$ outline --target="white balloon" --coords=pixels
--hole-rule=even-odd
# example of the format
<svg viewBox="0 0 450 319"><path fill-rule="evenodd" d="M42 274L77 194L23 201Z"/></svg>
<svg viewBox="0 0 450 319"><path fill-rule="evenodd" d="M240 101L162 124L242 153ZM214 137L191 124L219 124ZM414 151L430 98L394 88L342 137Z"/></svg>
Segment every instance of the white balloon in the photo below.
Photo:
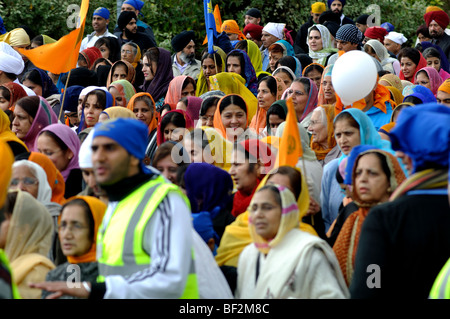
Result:
<svg viewBox="0 0 450 319"><path fill-rule="evenodd" d="M375 87L377 80L377 68L371 56L362 51L356 50L352 50L339 57L334 64L331 77L334 90L341 100L344 106L350 105L355 102L366 97Z"/></svg>

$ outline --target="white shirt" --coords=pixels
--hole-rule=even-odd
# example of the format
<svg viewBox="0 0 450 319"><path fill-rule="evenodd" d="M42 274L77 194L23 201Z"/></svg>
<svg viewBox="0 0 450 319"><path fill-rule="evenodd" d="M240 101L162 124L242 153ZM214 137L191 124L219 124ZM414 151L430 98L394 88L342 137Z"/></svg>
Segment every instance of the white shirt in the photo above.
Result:
<svg viewBox="0 0 450 319"><path fill-rule="evenodd" d="M85 37L82 41L80 47L80 52L89 47L93 47L96 41L101 38L106 36L111 37L117 38L118 37L111 33L106 29L106 32L101 35L96 35L96 33L95 31Z"/></svg>

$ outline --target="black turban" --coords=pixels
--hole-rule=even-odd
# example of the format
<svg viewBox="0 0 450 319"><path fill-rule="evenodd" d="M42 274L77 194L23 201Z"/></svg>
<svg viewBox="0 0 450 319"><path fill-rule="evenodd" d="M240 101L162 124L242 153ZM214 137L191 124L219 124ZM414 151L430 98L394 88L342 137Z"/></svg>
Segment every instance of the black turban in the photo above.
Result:
<svg viewBox="0 0 450 319"><path fill-rule="evenodd" d="M174 37L171 42L173 50L176 52L179 52L183 50L190 42L192 39L195 43L195 35L194 31L182 31L182 32Z"/></svg>

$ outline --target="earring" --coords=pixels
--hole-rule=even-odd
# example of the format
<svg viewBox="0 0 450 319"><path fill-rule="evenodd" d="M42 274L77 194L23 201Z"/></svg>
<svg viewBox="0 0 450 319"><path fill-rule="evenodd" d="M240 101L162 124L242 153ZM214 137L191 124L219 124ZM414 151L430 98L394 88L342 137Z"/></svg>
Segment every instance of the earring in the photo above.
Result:
<svg viewBox="0 0 450 319"><path fill-rule="evenodd" d="M392 188L390 187L388 187L387 191L388 193L392 193Z"/></svg>

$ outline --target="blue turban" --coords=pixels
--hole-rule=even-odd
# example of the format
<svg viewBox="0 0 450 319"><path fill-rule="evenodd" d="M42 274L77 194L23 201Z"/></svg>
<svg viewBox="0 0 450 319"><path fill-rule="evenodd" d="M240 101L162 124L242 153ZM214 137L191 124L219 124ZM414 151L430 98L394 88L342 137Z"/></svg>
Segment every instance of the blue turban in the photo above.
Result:
<svg viewBox="0 0 450 319"><path fill-rule="evenodd" d="M438 165L445 167L449 167L450 139L450 108L444 105L433 103L427 103L408 108L404 108L399 114L396 124L389 134L393 150L398 150L403 152L413 160L413 173Z"/></svg>
<svg viewBox="0 0 450 319"><path fill-rule="evenodd" d="M126 1L122 3L124 4L128 4L134 7L136 10L141 11L142 7L144 6L144 2L139 0L126 0Z"/></svg>
<svg viewBox="0 0 450 319"><path fill-rule="evenodd" d="M7 32L5 26L4 27L4 22L1 16L0 19L0 34L5 34Z"/></svg>
<svg viewBox="0 0 450 319"><path fill-rule="evenodd" d="M110 120L103 122L97 123L94 128L95 130L93 138L100 136L107 137L115 141L131 155L140 160L142 170L146 173L150 173L150 170L146 168L143 161L147 145L148 127L141 121L129 118L119 118Z"/></svg>
<svg viewBox="0 0 450 319"><path fill-rule="evenodd" d="M395 29L395 28L391 23L387 22L383 23L380 26L384 28L389 32L394 31Z"/></svg>
<svg viewBox="0 0 450 319"><path fill-rule="evenodd" d="M104 18L105 19L109 19L110 14L109 10L103 7L99 7L94 11L93 16L100 16Z"/></svg>
<svg viewBox="0 0 450 319"><path fill-rule="evenodd" d="M331 8L331 5L335 0L328 0L328 7ZM345 6L346 2L346 0L336 0L338 1L342 3L342 6Z"/></svg>

